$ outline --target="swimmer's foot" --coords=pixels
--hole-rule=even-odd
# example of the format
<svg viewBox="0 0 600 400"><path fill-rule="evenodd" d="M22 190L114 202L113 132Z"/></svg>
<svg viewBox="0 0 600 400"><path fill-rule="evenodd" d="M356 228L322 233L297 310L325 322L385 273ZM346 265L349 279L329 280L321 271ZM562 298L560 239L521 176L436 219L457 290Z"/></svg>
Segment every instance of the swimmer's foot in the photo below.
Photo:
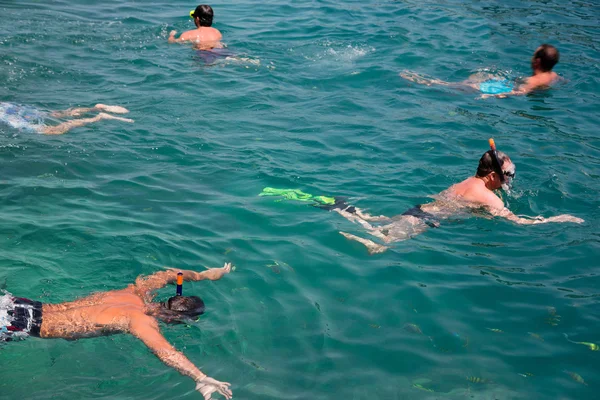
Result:
<svg viewBox="0 0 600 400"><path fill-rule="evenodd" d="M370 240L366 239L347 233L340 231L339 233L343 236L350 240L356 241L366 246L370 255L382 253L386 251L387 247L376 243Z"/></svg>
<svg viewBox="0 0 600 400"><path fill-rule="evenodd" d="M96 104L94 108L100 110L101 110L112 113L120 114L124 114L129 112L129 110L123 107L119 106L115 106L100 104Z"/></svg>
<svg viewBox="0 0 600 400"><path fill-rule="evenodd" d="M105 119L116 120L124 122L133 123L134 121L135 120L121 117L119 117L109 114L105 113L99 113L98 116L101 119Z"/></svg>

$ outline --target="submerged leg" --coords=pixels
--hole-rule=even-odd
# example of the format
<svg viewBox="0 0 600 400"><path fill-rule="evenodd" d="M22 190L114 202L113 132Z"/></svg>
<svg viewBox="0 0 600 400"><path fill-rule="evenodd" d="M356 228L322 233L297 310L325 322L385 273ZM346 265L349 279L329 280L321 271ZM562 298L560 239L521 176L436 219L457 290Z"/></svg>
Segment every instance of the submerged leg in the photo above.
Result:
<svg viewBox="0 0 600 400"><path fill-rule="evenodd" d="M439 85L443 85L447 86L452 84L438 79L426 77L426 76L410 71L406 70L398 74L403 78L412 82L429 86L435 84Z"/></svg>
<svg viewBox="0 0 600 400"><path fill-rule="evenodd" d="M366 229L371 230L376 229L364 219L361 217L359 213L351 213L347 211L337 208L333 210L333 211L337 212L345 218L352 222L357 222L361 225Z"/></svg>
<svg viewBox="0 0 600 400"><path fill-rule="evenodd" d="M91 108L72 108L65 110L52 112L51 116L58 118L66 117L79 116L82 114L94 111L104 111L119 114L124 114L130 112L126 108L119 106L114 106L101 104L97 104Z"/></svg>
<svg viewBox="0 0 600 400"><path fill-rule="evenodd" d="M45 126L40 129L40 132L46 134L63 134L70 130L74 128L79 127L105 119L109 119L132 123L134 122L134 120L115 116L105 113L101 113L96 116L92 118L88 118L78 119L73 120L62 123L56 126Z"/></svg>
<svg viewBox="0 0 600 400"><path fill-rule="evenodd" d="M366 221L380 222L383 221L388 221L392 220L390 218L383 215L377 216L373 216L363 211L356 207L355 208L355 214L362 219Z"/></svg>
<svg viewBox="0 0 600 400"><path fill-rule="evenodd" d="M409 71L404 71L398 74L403 78L412 82L429 86L435 85L439 85L451 87L457 89L466 89L471 88L479 91L479 81L472 81L471 78L467 80L460 82L448 82L433 78L431 78Z"/></svg>
<svg viewBox="0 0 600 400"><path fill-rule="evenodd" d="M339 233L348 239L356 241L366 246L370 255L375 254L386 252L387 248L386 246L380 245L370 240L366 239L347 233L339 231Z"/></svg>
<svg viewBox="0 0 600 400"><path fill-rule="evenodd" d="M337 212L341 215L350 221L359 223L362 227L366 229L372 235L389 243L390 239L386 234L382 233L380 229L373 226L368 222L362 218L362 214L359 212L354 213L350 213L344 210L337 209L333 210ZM373 217L374 220L380 217ZM382 219L388 219L390 218L384 217Z"/></svg>

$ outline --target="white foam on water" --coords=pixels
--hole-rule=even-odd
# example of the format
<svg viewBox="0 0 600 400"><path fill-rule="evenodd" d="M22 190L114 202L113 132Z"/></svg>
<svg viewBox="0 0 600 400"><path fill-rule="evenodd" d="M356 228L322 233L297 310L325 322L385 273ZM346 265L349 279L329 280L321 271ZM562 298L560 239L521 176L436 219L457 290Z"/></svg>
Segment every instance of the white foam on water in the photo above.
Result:
<svg viewBox="0 0 600 400"><path fill-rule="evenodd" d="M0 328L7 326L12 322L12 317L8 316L8 311L14 309L14 305L13 296L9 293L5 291L0 291L0 292L5 293L3 296L0 296Z"/></svg>

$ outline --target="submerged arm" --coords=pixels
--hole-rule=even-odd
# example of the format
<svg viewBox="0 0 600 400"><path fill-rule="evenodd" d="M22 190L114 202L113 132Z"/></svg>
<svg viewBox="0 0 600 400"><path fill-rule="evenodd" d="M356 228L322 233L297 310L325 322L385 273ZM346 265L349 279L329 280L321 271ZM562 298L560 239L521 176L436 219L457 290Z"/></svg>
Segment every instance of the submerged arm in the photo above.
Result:
<svg viewBox="0 0 600 400"><path fill-rule="evenodd" d="M506 208L498 209L492 207L490 211L492 215L502 217L507 219L518 224L530 225L535 224L541 224L553 222L559 223L560 222L566 222L581 223L585 220L567 214L546 218L540 216L532 217L524 216L526 217L521 217L516 215Z"/></svg>
<svg viewBox="0 0 600 400"><path fill-rule="evenodd" d="M177 31L173 30L169 33L168 42L169 43L177 43L185 41L186 40L181 39L181 37L178 39L175 38L175 33L176 35Z"/></svg>
<svg viewBox="0 0 600 400"><path fill-rule="evenodd" d="M232 393L229 387L230 383L216 381L203 373L188 359L182 353L177 351L163 336L160 332L157 321L153 318L146 315L142 315L132 319L130 326L130 330L132 334L142 340L147 347L153 351L162 362L178 371L182 374L191 377L196 383L196 390L203 395L205 400L211 399L211 393L218 392L227 399L231 399Z"/></svg>
<svg viewBox="0 0 600 400"><path fill-rule="evenodd" d="M187 270L170 269L156 273L147 277L141 276L136 279L135 286L136 291L146 299L150 296L152 291L162 288L168 284L176 282L178 272L182 272L184 281L197 281L206 279L211 280L217 280L231 271L231 263L225 263L222 268L212 268L202 272Z"/></svg>

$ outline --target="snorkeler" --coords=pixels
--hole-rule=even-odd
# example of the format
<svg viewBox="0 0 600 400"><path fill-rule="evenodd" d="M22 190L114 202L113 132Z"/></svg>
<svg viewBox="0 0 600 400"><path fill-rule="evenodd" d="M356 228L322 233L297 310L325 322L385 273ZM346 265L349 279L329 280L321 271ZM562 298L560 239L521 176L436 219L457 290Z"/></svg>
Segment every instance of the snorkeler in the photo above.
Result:
<svg viewBox="0 0 600 400"><path fill-rule="evenodd" d="M476 175L452 186L435 197L435 201L415 206L402 214L391 218L380 216L375 217L365 213L357 207L351 206L344 201L340 200L331 205L316 205L318 207L336 211L350 221L359 223L372 235L387 244L408 239L422 233L430 227L438 227L441 220L446 219L458 213L483 209L493 216L503 217L518 224L538 224L554 222L566 222L581 223L585 220L569 215L562 215L546 218L540 216L536 217L517 216L505 207L503 200L493 192L501 188L508 190L515 175L515 166L506 154L496 150L494 142L490 139L490 150L483 154L479 162ZM358 241L366 246L371 254L380 253L386 250L387 246L344 232L339 233L349 239ZM380 222L380 226L373 226L370 222Z"/></svg>
<svg viewBox="0 0 600 400"><path fill-rule="evenodd" d="M217 280L231 271L231 264L227 263L221 268L213 268L202 272L182 271L180 276L177 269L162 271L146 277L140 276L125 289L97 293L71 302L56 304L43 304L38 301L15 297L7 293L0 297L0 341L10 341L27 337L76 339L120 333L130 333L138 338L149 348L167 365L192 378L196 383L196 390L203 395L205 400L211 399L211 394L217 392L230 400L232 396L229 383L217 381L204 374L190 361L167 341L160 332L157 319L170 323L180 323L186 320L195 319L205 311L204 301L196 296L180 296L182 281ZM153 291L177 281L177 295L162 303L153 302Z"/></svg>
<svg viewBox="0 0 600 400"><path fill-rule="evenodd" d="M215 48L220 48L223 46L220 42L222 36L218 29L212 28L213 16L214 16L213 9L208 5L199 5L195 10L190 12L190 17L193 18L197 29L187 31L181 34L177 40L175 37L176 31L174 30L170 32L168 42L170 43L193 42L197 50L209 50Z"/></svg>
<svg viewBox="0 0 600 400"><path fill-rule="evenodd" d="M132 123L135 122L131 119L114 116L108 113L124 114L129 112L126 108L119 106L114 106L98 104L90 108L73 108L63 111L45 112L33 107L5 102L0 102L0 122L4 123L16 129L52 135L63 134L72 129L103 120L115 120ZM106 111L98 113L95 117L87 118L73 119L54 126L46 125L45 121L48 117L53 118L77 117L83 114L98 111Z"/></svg>
<svg viewBox="0 0 600 400"><path fill-rule="evenodd" d="M455 88L472 88L482 93L481 98L491 97L493 96L501 98L511 95L523 95L531 92L537 89L547 89L561 78L552 70L559 60L559 51L553 46L548 44L544 44L536 49L531 60L531 67L533 71L533 75L527 78L520 85L503 77L499 77L488 73L476 73L463 82L453 83L427 77L408 71L401 72L400 76L413 82L430 86L435 84L447 86Z"/></svg>

